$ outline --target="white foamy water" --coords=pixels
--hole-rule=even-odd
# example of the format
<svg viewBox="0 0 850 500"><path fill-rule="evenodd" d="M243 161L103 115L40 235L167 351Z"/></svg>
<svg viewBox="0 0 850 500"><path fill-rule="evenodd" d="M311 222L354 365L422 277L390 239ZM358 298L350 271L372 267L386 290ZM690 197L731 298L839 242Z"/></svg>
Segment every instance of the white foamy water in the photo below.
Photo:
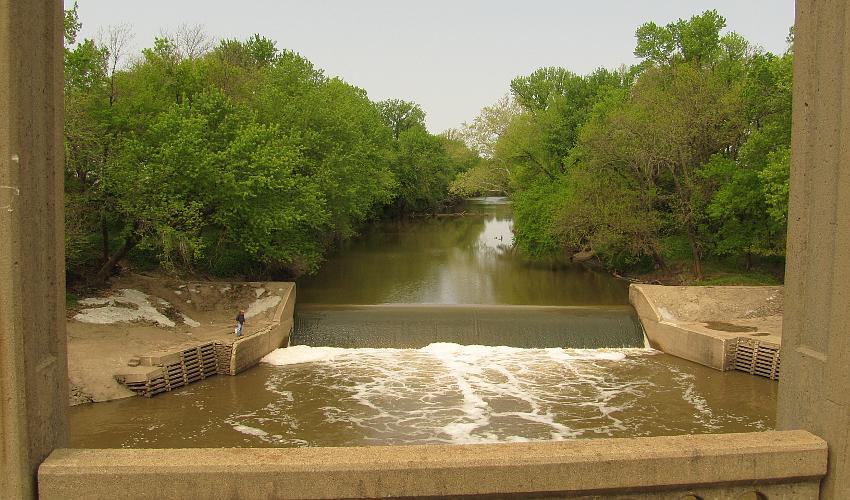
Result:
<svg viewBox="0 0 850 500"><path fill-rule="evenodd" d="M279 366L324 361L329 361L335 357L347 354L354 354L359 349L348 349L328 347L314 347L299 345L283 349L283 348L275 350L264 357L261 362Z"/></svg>
<svg viewBox="0 0 850 500"><path fill-rule="evenodd" d="M241 433L258 437L264 437L268 436L268 433L260 429L255 428L243 425L235 424L237 425L233 425L233 429Z"/></svg>
<svg viewBox="0 0 850 500"><path fill-rule="evenodd" d="M738 372L719 372L647 349L529 349L436 343L421 349L340 348L297 346L272 352L261 366L234 377L219 377L149 400L138 398L77 408L75 447L139 447L250 446L294 447L453 443L478 443L561 440L600 437L627 437L720 432L751 432L772 428L776 383ZM112 425L118 404L125 416ZM96 429L89 435L80 435L80 429Z"/></svg>
<svg viewBox="0 0 850 500"><path fill-rule="evenodd" d="M633 364L638 359L652 356L654 351L643 349L530 349L436 343L421 349L350 349L327 347L294 346L274 351L263 359L265 363L280 367L281 371L268 379L265 389L287 397L257 412L229 420L231 424L254 428L283 415L292 420L290 407L299 405L299 398L315 398L315 394L300 392L291 388L302 384L336 395L332 400L323 400L320 410L323 423L353 429L361 440L378 442L469 443L571 439L588 434L609 435L624 428L620 415L654 385L650 380L626 380L611 376L613 366Z"/></svg>
<svg viewBox="0 0 850 500"><path fill-rule="evenodd" d="M278 349L265 356L261 361L270 364L280 366L313 362L330 361L339 357L378 356L395 355L406 352L417 352L426 353L441 359L453 359L459 356L465 356L471 360L487 357L495 354L504 355L545 355L556 361L589 360L605 360L616 361L626 359L625 351L646 352L653 352L648 350L638 349L601 350L597 349L569 349L553 348L531 349L501 346L462 345L453 343L433 343L421 349L389 349L318 347L299 345Z"/></svg>

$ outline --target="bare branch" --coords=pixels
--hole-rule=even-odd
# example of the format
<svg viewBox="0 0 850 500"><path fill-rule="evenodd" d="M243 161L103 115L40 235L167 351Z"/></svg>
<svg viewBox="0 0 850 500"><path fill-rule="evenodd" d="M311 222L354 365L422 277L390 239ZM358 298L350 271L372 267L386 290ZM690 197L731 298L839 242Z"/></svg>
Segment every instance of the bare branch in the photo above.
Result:
<svg viewBox="0 0 850 500"><path fill-rule="evenodd" d="M130 25L126 23L115 25L111 25L100 29L97 36L99 45L107 49L108 53L108 66L107 70L110 77L119 69L123 69L129 61L127 61L131 44L134 38L134 34Z"/></svg>
<svg viewBox="0 0 850 500"><path fill-rule="evenodd" d="M214 48L214 43L211 37L205 31L203 26L198 24L194 25L189 25L184 23L180 25L176 31L167 37L173 41L180 59L187 59L192 60L197 59L209 52Z"/></svg>

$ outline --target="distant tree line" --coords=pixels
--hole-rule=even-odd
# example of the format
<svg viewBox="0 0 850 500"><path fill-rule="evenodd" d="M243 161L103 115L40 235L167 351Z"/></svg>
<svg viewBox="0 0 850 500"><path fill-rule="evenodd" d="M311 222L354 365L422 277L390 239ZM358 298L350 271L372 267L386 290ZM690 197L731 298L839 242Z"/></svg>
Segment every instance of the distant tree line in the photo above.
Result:
<svg viewBox="0 0 850 500"><path fill-rule="evenodd" d="M511 95L483 110L473 122L465 124L460 134L485 160L461 173L451 186L457 195L509 192L514 205L516 244L521 251L531 256L593 254L609 267L628 269L662 269L674 262L688 261L691 274L698 279L703 276L705 259L731 260L748 269L759 259L781 264L784 257L790 156L793 32L789 35L787 52L777 56L752 46L739 34L724 31L727 21L714 10L663 26L650 22L637 28L635 54L642 62L615 70L600 69L583 76L558 67L543 68L511 82Z"/></svg>
<svg viewBox="0 0 850 500"><path fill-rule="evenodd" d="M371 102L364 90L327 75L294 52L279 49L274 42L257 34L246 41L224 40L214 43L197 27L182 27L175 33L159 37L139 55L128 54L132 34L127 26L110 27L95 40L76 40L80 24L76 7L65 12L65 155L66 263L69 282L104 283L121 260L129 259L139 265L220 275L271 275L294 276L315 270L328 249L337 241L351 237L365 221L375 217L435 209L451 198L447 187L457 174L475 166L480 158L457 137L431 135L424 126L425 114L417 104L398 100Z"/></svg>

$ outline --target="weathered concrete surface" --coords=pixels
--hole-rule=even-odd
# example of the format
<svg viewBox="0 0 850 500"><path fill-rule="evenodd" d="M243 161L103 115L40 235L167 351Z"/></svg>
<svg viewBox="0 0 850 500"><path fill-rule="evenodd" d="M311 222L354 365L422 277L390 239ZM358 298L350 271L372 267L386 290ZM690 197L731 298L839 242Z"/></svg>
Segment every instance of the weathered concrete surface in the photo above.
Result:
<svg viewBox="0 0 850 500"><path fill-rule="evenodd" d="M63 55L62 51L63 21L62 3L57 1L3 0L0 4L0 497L17 499L35 497L35 475L38 465L55 447L66 445L68 432L66 406L68 397L64 318L63 121Z"/></svg>
<svg viewBox="0 0 850 500"><path fill-rule="evenodd" d="M250 335L268 327L291 284L274 282L187 282L154 273L147 275L125 273L113 280L109 291L80 301L82 306L66 324L68 343L68 366L72 405L131 397L135 394L116 381L116 377L126 380L138 379L140 373L151 372L144 366L165 365L179 361L183 350L204 345L211 341L233 344L236 312L240 309L248 310L245 334Z"/></svg>
<svg viewBox="0 0 850 500"><path fill-rule="evenodd" d="M260 331L235 341L232 346L229 374L235 375L259 363L262 358L276 349L287 345L294 323L294 311L296 296L295 283L273 283L276 289L275 293L281 295L282 299L274 311L273 315L264 323Z"/></svg>
<svg viewBox="0 0 850 500"><path fill-rule="evenodd" d="M630 301L636 310L652 347L670 354L720 370L732 369L734 345L739 337L752 338L760 341L781 344L783 296L782 287L773 286L757 287L730 286L710 287L643 285L632 284L630 288Z"/></svg>
<svg viewBox="0 0 850 500"><path fill-rule="evenodd" d="M277 498L281 499L413 497L488 495L499 498L520 494L573 496L592 495L616 496L630 493L629 498L637 498L639 493L647 493L646 498L679 498L690 491L706 498L734 498L749 490L771 494L770 498L813 499L826 466L826 443L809 433L801 431L649 438L584 440L561 442L455 446L440 445L344 448L147 450L56 450L38 471L41 499L87 498L92 499L161 498Z"/></svg>
<svg viewBox="0 0 850 500"><path fill-rule="evenodd" d="M805 429L824 438L830 444L829 474L823 485L821 498L828 500L850 499L850 139L850 13L850 3L840 0L798 0L795 37L792 155L786 278L787 303L782 346L783 372L778 401L778 427L785 429Z"/></svg>
<svg viewBox="0 0 850 500"><path fill-rule="evenodd" d="M231 333L215 339L215 373L234 375L257 364L267 354L288 343L294 322L295 284L290 282L271 282L263 285L272 289L274 298L280 298L277 306L254 316L249 320L251 327L245 327L246 335L236 340ZM198 363L192 362L190 370L189 364L182 362L184 351L202 348L211 345L212 341L208 339L182 343L138 356L140 365L132 367L122 367L114 376L117 381L130 387L148 382L144 394L148 396L173 389L166 382L164 377L169 365L187 373L192 372L204 371ZM151 392L150 386L162 383L167 388ZM195 380L187 375L182 381L188 383ZM196 352L189 352L189 360L195 360ZM178 383L173 388L181 387L186 384ZM144 390L136 386L137 392Z"/></svg>

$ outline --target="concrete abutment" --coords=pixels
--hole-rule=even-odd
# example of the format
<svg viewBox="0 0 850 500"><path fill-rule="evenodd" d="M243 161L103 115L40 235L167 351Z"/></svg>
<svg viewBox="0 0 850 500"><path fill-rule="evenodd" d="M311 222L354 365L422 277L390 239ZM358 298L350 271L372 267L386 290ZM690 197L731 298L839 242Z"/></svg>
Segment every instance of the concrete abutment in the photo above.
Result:
<svg viewBox="0 0 850 500"><path fill-rule="evenodd" d="M737 370L775 380L779 380L783 293L780 286L749 286L687 287L633 284L630 287L630 301L635 308L650 346L664 352L720 371Z"/></svg>
<svg viewBox="0 0 850 500"><path fill-rule="evenodd" d="M139 395L147 397L170 391L215 375L235 375L258 364L262 358L276 349L287 346L293 329L296 292L295 283L275 283L272 287L278 289L282 296L270 319L260 322L260 327L240 338L231 338L227 340L211 340L194 342L139 356L140 363L136 366L126 368L114 376L117 381Z"/></svg>

